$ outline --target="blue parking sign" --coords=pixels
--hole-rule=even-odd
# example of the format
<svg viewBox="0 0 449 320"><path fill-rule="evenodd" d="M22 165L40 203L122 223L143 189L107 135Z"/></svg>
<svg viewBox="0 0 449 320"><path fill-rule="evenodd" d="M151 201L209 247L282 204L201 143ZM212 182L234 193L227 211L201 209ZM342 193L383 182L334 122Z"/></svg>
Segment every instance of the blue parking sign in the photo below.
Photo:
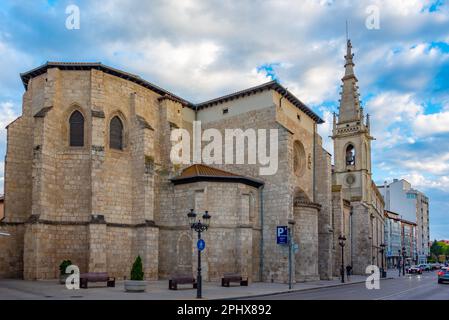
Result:
<svg viewBox="0 0 449 320"><path fill-rule="evenodd" d="M199 251L203 251L204 250L206 245L204 240L203 239L199 239L197 243L197 247Z"/></svg>
<svg viewBox="0 0 449 320"><path fill-rule="evenodd" d="M287 245L288 243L288 227L286 226L277 226L277 244L283 245Z"/></svg>

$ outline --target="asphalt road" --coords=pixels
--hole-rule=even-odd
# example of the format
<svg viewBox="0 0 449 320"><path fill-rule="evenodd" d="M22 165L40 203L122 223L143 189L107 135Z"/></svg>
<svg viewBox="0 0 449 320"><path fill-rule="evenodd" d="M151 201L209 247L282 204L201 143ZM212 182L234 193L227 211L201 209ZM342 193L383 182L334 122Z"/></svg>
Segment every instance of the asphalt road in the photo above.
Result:
<svg viewBox="0 0 449 320"><path fill-rule="evenodd" d="M449 283L437 284L437 276L436 272L424 272L423 275L413 275L392 279L380 280L380 290L368 290L364 283L360 283L335 287L316 289L311 290L259 297L254 299L267 300L449 300Z"/></svg>

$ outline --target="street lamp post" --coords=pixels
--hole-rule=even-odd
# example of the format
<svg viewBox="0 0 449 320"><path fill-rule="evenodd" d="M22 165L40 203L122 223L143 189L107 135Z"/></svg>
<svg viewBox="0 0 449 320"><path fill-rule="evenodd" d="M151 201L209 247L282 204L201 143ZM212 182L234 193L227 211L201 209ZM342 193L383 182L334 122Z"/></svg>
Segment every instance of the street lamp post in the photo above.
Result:
<svg viewBox="0 0 449 320"><path fill-rule="evenodd" d="M402 267L402 271L404 277L405 275L405 262L406 252L406 248L404 247L402 247L402 262L403 260Z"/></svg>
<svg viewBox="0 0 449 320"><path fill-rule="evenodd" d="M201 233L207 230L209 226L211 216L210 216L206 210L202 217L203 221L200 219L196 219L197 215L192 208L188 214L187 214L189 221L191 229L197 232L198 236L198 241L201 240ZM202 298L202 286L201 263L201 251L198 247L198 258L197 281L197 297L198 299Z"/></svg>
<svg viewBox="0 0 449 320"><path fill-rule="evenodd" d="M344 283L344 248L346 239L344 235L340 235L338 239L339 240L339 244L341 247L341 253L342 257L341 264L341 282Z"/></svg>
<svg viewBox="0 0 449 320"><path fill-rule="evenodd" d="M382 278L386 277L385 276L384 263L385 258L384 260L384 254L386 245L383 243L381 244L380 245L380 251L382 259Z"/></svg>

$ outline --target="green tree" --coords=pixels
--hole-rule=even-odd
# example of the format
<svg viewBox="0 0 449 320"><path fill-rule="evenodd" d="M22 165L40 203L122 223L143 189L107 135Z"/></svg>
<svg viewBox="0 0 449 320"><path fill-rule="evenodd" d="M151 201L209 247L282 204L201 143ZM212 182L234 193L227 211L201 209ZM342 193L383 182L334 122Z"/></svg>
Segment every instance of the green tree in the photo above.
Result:
<svg viewBox="0 0 449 320"><path fill-rule="evenodd" d="M131 274L131 280L144 280L144 275L142 261L140 255L138 255L132 267Z"/></svg>
<svg viewBox="0 0 449 320"><path fill-rule="evenodd" d="M444 244L443 242L444 246L442 246L442 254L448 256L449 256L449 245L445 243Z"/></svg>
<svg viewBox="0 0 449 320"><path fill-rule="evenodd" d="M430 250L431 255L435 256L437 259L439 255L443 254L443 247L441 246L441 242L438 242L436 239L432 244Z"/></svg>
<svg viewBox="0 0 449 320"><path fill-rule="evenodd" d="M436 258L438 261L441 256L446 256L446 259L449 258L449 244L447 244L444 242L435 240L432 244L430 250L431 256Z"/></svg>
<svg viewBox="0 0 449 320"><path fill-rule="evenodd" d="M59 266L60 274L62 275L66 274L66 270L68 266L72 265L72 264L71 260L63 260Z"/></svg>

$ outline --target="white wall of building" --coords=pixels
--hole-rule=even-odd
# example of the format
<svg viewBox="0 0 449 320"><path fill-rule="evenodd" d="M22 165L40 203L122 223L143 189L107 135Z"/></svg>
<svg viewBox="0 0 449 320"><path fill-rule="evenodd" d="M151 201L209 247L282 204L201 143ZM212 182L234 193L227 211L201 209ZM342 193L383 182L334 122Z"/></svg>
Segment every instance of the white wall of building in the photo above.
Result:
<svg viewBox="0 0 449 320"><path fill-rule="evenodd" d="M426 258L429 253L429 213L428 198L421 192L412 188L412 184L403 179L400 180L396 179L391 183L379 187L379 190L384 198L385 202L385 209L399 214L401 218L413 222L417 223L416 232L416 245L419 263L425 262Z"/></svg>

